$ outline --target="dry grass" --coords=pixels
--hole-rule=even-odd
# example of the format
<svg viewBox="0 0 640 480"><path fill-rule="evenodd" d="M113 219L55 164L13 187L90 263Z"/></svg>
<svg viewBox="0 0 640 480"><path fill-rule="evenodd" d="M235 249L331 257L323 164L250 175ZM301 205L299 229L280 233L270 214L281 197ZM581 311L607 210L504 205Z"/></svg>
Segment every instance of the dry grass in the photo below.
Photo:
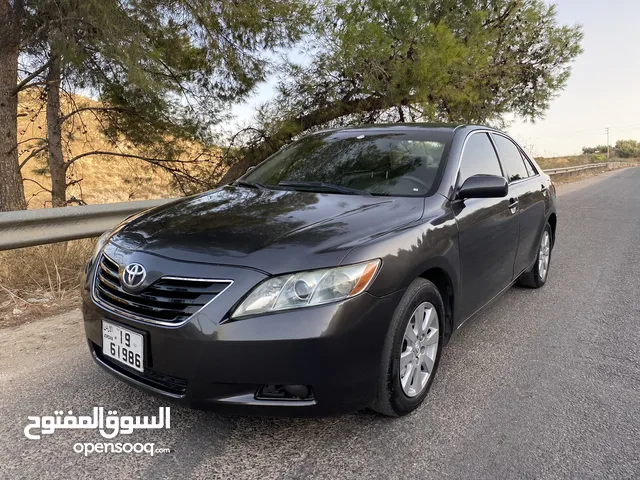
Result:
<svg viewBox="0 0 640 480"><path fill-rule="evenodd" d="M612 157L607 161L606 155L600 154L593 154L589 155L581 155L561 157L536 158L536 161L543 170L548 169L562 168L590 164L601 163L605 164L609 161L612 162L625 162L637 163L640 159L625 159L614 157Z"/></svg>
<svg viewBox="0 0 640 480"><path fill-rule="evenodd" d="M577 155L575 156L543 158L536 158L536 161L542 169L546 169L561 168L596 163L605 162L607 161L606 156L600 155Z"/></svg>
<svg viewBox="0 0 640 480"><path fill-rule="evenodd" d="M78 304L81 272L93 249L95 239L86 239L0 252L0 323L4 326L20 323L28 319L51 314Z"/></svg>

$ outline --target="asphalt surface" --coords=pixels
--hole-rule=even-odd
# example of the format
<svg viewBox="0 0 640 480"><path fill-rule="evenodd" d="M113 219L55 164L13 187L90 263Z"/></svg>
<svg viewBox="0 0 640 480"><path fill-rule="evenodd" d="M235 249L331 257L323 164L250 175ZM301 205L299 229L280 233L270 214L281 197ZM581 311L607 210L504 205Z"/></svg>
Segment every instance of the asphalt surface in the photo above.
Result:
<svg viewBox="0 0 640 480"><path fill-rule="evenodd" d="M445 349L439 371L424 406L402 419L387 419L367 411L340 417L314 420L232 417L172 407L171 430L140 430L113 441L150 442L173 451L151 457L143 454L95 454L85 457L73 451L75 442L106 442L96 431L64 430L37 440L27 440L23 433L29 415L50 415L59 408L85 414L99 404L125 414L150 415L166 403L131 388L105 374L90 361L82 333L79 311L0 331L0 476L7 478L139 478L402 478L640 478L640 168L630 168L562 187L558 199L558 236L547 286L537 291L515 287L464 326Z"/></svg>

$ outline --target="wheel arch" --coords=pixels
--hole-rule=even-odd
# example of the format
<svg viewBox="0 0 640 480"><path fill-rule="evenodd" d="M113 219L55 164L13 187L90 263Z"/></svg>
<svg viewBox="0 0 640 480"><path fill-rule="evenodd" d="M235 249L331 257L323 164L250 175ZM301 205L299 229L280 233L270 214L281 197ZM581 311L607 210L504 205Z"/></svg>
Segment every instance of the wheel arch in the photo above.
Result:
<svg viewBox="0 0 640 480"><path fill-rule="evenodd" d="M555 212L549 216L548 222L551 228L552 240L552 245L555 245L556 237L556 235L557 217Z"/></svg>
<svg viewBox="0 0 640 480"><path fill-rule="evenodd" d="M420 277L429 281L435 285L442 297L445 309L445 340L447 342L453 331L453 324L455 305L455 289L451 277L446 270L440 267L432 267L421 273Z"/></svg>

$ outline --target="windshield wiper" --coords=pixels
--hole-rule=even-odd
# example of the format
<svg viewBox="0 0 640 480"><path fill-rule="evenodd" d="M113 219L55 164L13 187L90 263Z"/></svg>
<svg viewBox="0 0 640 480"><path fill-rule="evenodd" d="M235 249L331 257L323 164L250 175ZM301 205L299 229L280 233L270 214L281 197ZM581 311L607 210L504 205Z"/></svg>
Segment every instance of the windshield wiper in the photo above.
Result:
<svg viewBox="0 0 640 480"><path fill-rule="evenodd" d="M263 184L256 182L249 181L243 180L238 180L233 183L234 186L242 186L252 188L260 189L264 189L266 188Z"/></svg>
<svg viewBox="0 0 640 480"><path fill-rule="evenodd" d="M278 183L278 186L311 191L319 189L331 191L345 194L356 195L363 195L370 196L369 192L333 184L332 183L312 181L297 181L283 180Z"/></svg>

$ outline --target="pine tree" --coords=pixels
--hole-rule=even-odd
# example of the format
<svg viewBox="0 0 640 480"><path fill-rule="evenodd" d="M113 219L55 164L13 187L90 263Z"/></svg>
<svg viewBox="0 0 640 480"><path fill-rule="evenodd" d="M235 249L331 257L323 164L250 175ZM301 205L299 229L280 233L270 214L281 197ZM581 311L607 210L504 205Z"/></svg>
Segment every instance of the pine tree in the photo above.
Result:
<svg viewBox="0 0 640 480"><path fill-rule="evenodd" d="M229 104L246 96L258 81L263 80L270 66L268 53L277 48L288 46L299 38L309 18L307 4L297 0L245 0L241 2L229 2L225 0L143 0L121 1L85 0L25 0L20 27L20 61L30 73L19 88L44 87L47 116L46 149L52 184L51 191L53 207L67 205L66 190L73 181L68 180L68 169L77 161L89 155L118 155L117 145L126 140L143 153L138 157L178 174L188 174L188 169L179 169L175 164L185 152L185 142L198 142L206 148L212 144L211 127L221 120ZM98 116L114 149L107 151L97 150L70 158L65 157L64 140L65 122L71 122L78 113L88 111ZM103 103L98 106L82 106L63 113L60 97L72 91L87 93ZM41 153L43 145L35 145L32 151Z"/></svg>
<svg viewBox="0 0 640 480"><path fill-rule="evenodd" d="M242 148L230 149L232 166L222 179L222 183L232 180L297 136L320 128L360 123L428 121L501 124L504 115L513 114L530 119L542 117L551 100L563 89L569 76L571 63L581 51L582 32L579 27L558 24L555 7L539 0L346 0L330 2L319 17L317 47L310 52L311 60L302 65L290 65L279 86L279 96L260 110Z"/></svg>
<svg viewBox="0 0 640 480"><path fill-rule="evenodd" d="M20 27L23 10L21 1L0 0L0 164L0 212L15 210L26 209L23 186L18 163L17 126L17 99L18 59L20 44Z"/></svg>

